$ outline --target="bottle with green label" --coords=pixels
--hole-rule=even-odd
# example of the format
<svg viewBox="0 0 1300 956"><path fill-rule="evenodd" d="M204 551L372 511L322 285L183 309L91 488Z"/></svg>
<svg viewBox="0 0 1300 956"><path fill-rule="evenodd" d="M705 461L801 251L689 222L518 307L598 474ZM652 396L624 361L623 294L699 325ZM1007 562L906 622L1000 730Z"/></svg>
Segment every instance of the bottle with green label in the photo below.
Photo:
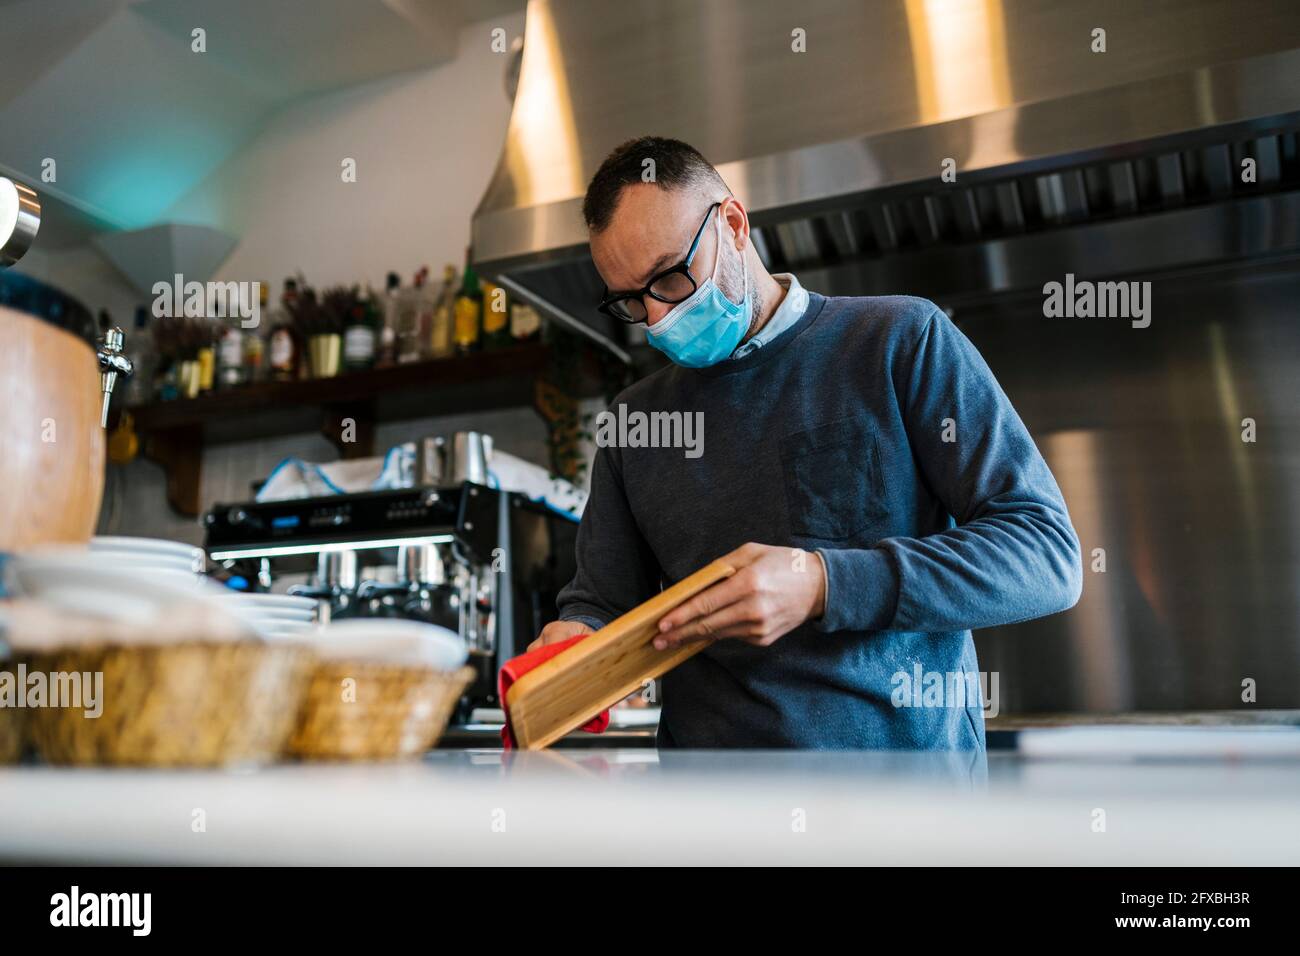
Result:
<svg viewBox="0 0 1300 956"><path fill-rule="evenodd" d="M372 290L367 286L365 292L357 296L348 312L344 333L343 352L344 365L348 370L359 371L375 366L377 350L381 333L382 317Z"/></svg>

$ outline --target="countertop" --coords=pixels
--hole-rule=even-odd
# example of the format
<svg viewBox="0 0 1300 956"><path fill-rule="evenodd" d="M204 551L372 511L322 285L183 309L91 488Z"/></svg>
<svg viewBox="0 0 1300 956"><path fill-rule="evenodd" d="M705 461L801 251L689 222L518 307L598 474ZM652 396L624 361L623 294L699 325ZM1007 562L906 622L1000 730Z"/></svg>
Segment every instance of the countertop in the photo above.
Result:
<svg viewBox="0 0 1300 956"><path fill-rule="evenodd" d="M1025 731L1019 752L990 752L986 762L961 753L710 752L612 748L522 753L485 749L438 750L405 765L288 765L242 770L175 771L14 767L0 769L0 862L399 864L589 863L604 864L735 863L1297 865L1300 859L1300 733L1286 728L1106 728Z"/></svg>
<svg viewBox="0 0 1300 956"><path fill-rule="evenodd" d="M1300 710L1246 710L1229 711L1127 712L1110 714L1076 713L1006 715L985 719L987 746L991 749L1015 749L1021 732L1051 728L1098 726L1165 727L1290 727L1300 731ZM559 749L655 747L659 707L630 709L617 709L611 712L611 727L601 734L574 731L553 745ZM499 744L503 716L500 711L482 711L477 722L450 725L438 746L445 749L494 748Z"/></svg>

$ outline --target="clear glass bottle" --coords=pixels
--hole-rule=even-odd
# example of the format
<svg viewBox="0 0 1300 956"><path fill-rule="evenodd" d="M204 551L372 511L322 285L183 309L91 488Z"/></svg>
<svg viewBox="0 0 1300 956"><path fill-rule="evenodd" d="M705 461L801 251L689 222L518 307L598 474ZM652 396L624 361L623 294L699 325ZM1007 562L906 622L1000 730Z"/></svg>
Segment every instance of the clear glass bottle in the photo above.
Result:
<svg viewBox="0 0 1300 956"><path fill-rule="evenodd" d="M401 312L402 320L399 329L397 358L399 363L408 363L417 361L424 357L424 344L428 339L427 329L430 323L432 312L432 303L429 296L427 267L422 267L415 275L413 286L408 292L405 305Z"/></svg>
<svg viewBox="0 0 1300 956"><path fill-rule="evenodd" d="M434 358L449 358L453 353L454 306L457 295L455 265L447 264L444 268L444 279L435 301L430 326L430 355Z"/></svg>
<svg viewBox="0 0 1300 956"><path fill-rule="evenodd" d="M216 321L217 329L217 386L223 389L237 387L246 382L244 359L244 345L245 331L237 308L234 315Z"/></svg>
<svg viewBox="0 0 1300 956"><path fill-rule="evenodd" d="M280 304L273 315L268 339L269 345L269 368L271 378L280 381L297 379L300 354L300 342L293 323L292 306L296 303L298 294L296 278L286 278Z"/></svg>
<svg viewBox="0 0 1300 956"><path fill-rule="evenodd" d="M403 307L407 290L402 287L400 276L395 272L389 272L386 277L382 314L382 323L376 357L376 366L385 367L395 362L397 350L397 332L401 324L401 311Z"/></svg>
<svg viewBox="0 0 1300 956"><path fill-rule="evenodd" d="M259 282L259 301L258 324L254 327L246 330L243 337L245 381L251 383L264 380L266 372L264 367L265 349L265 333L269 316L268 306L269 300L269 290L267 282Z"/></svg>

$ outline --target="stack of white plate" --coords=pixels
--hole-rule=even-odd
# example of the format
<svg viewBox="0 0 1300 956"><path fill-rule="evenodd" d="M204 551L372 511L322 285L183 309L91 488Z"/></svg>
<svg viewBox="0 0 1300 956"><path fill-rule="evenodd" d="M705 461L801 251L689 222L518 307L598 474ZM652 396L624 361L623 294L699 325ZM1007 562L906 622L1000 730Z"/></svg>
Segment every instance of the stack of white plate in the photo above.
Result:
<svg viewBox="0 0 1300 956"><path fill-rule="evenodd" d="M89 549L94 558L105 566L124 571L138 572L145 576L174 583L197 582L205 567L205 555L203 549L183 543L154 538L97 536L90 540Z"/></svg>
<svg viewBox="0 0 1300 956"><path fill-rule="evenodd" d="M232 592L223 595L222 599L232 611L244 620L265 638L286 638L304 634L314 628L316 623L317 601L313 598L275 594Z"/></svg>
<svg viewBox="0 0 1300 956"><path fill-rule="evenodd" d="M95 538L88 548L52 547L17 554L9 564L7 576L16 593L74 613L144 624L155 620L170 607L207 608L212 615L234 617L264 639L288 638L311 631L316 625L317 602L310 597L234 592L193 569L203 562L203 550L170 542L138 538Z"/></svg>

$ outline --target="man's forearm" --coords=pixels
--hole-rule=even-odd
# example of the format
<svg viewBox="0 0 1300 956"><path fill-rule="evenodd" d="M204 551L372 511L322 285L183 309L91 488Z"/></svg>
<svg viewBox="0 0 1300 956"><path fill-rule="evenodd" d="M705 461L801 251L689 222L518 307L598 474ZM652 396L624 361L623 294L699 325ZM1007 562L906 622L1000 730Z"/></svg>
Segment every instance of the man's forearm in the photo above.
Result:
<svg viewBox="0 0 1300 956"><path fill-rule="evenodd" d="M949 632L1015 623L1064 610L1076 602L1080 587L1077 540L1064 516L1048 517L1041 513L1033 517L1023 514L978 520L967 525L925 537L887 539L873 548L820 551L827 566L826 612L816 626L822 630L899 630L929 632Z"/></svg>

